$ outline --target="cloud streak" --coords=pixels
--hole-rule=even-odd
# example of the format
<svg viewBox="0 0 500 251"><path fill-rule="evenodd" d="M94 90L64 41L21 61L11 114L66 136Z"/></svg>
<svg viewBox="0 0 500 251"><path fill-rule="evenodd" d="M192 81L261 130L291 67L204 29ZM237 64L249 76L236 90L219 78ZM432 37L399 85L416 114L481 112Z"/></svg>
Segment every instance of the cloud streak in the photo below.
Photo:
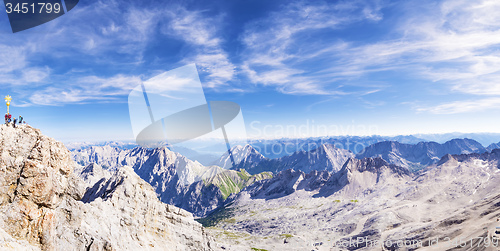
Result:
<svg viewBox="0 0 500 251"><path fill-rule="evenodd" d="M332 40L330 35L325 38L317 35L345 29L354 24L361 22L379 22L383 20L383 2L371 8L367 3L360 1L342 2L332 5L325 4L311 5L294 3L289 5L284 11L274 13L265 19L254 23L247 27L242 39L247 48L241 68L252 82L264 85L274 85L283 93L324 95L339 94L360 94L346 91L338 92L338 87L363 82L359 80L361 76L369 77L376 73L391 72L403 72L414 78L433 82L446 88L450 94L457 93L476 96L491 96L500 95L500 54L498 50L500 46L500 18L496 13L500 12L500 3L496 1L444 1L438 4L430 2L421 6L433 6L428 8L413 8L414 2L400 4L399 9L406 10L399 24L395 25L390 39L381 37L371 41L361 43L347 40ZM458 101L448 104L443 104L438 113L456 113L460 111ZM491 107L492 99L483 99L483 105L475 106L479 109ZM463 112L471 111L471 105L463 106ZM367 85L366 90L379 88ZM448 105L457 109L448 109Z"/></svg>
<svg viewBox="0 0 500 251"><path fill-rule="evenodd" d="M128 76L120 74L108 78L104 78L95 76L88 76L76 79L74 79L74 84L70 86L60 85L55 86L53 85L47 86L38 90L29 97L30 104L35 105L58 106L70 103L73 104L87 104L91 102L126 102L118 98L128 94L134 88L142 83L140 76Z"/></svg>
<svg viewBox="0 0 500 251"><path fill-rule="evenodd" d="M235 77L235 67L229 59L229 55L222 47L223 40L219 37L219 30L222 17L209 17L201 11L187 11L184 6L155 4L156 8L146 3L118 1L114 0L104 1L100 0L92 3L81 4L68 15L38 27L34 30L21 33L13 39L0 38L0 82L12 88L35 83L36 89L23 88L20 103L24 105L58 105L93 102L123 102L131 85L140 83L142 76L152 75L167 69L163 68L150 68L151 61L145 62L150 44L175 39L182 41L183 46L189 46L191 52L176 62L169 62L167 66L173 68L193 62L199 66L200 73L205 79L204 83L206 88L214 88L225 85ZM49 67L39 63L49 59L53 61L64 61L73 66L70 70L65 65L53 64ZM240 91L241 89L231 87L227 89ZM55 93L60 93L58 98L53 97ZM130 71L140 71L136 75Z"/></svg>
<svg viewBox="0 0 500 251"><path fill-rule="evenodd" d="M219 28L223 25L222 17L218 16L212 17L205 17L201 11L188 11L180 7L172 11L168 12L170 19L167 25L162 28L163 33L179 37L189 44L191 44L194 48L192 53L188 54L188 57L182 60L183 64L196 63L201 73L206 75L206 81L203 85L209 88L214 88L222 86L227 86L229 81L233 80L235 76L235 66L229 59L228 53L222 47L222 39L218 36L220 32Z"/></svg>
<svg viewBox="0 0 500 251"><path fill-rule="evenodd" d="M428 107L423 107L415 108L419 112L428 112L434 114L452 114L465 113L478 112L491 109L500 109L500 98L486 98L484 99L472 100L458 101L442 104L436 106Z"/></svg>
<svg viewBox="0 0 500 251"><path fill-rule="evenodd" d="M345 95L347 91L339 91L337 87L349 81L343 77L331 77L330 75L346 70L325 69L333 62L337 62L342 59L332 56L348 47L348 43L338 40L325 39L322 33L330 33L344 28L348 25L365 20L373 22L380 21L383 16L380 12L381 7L377 5L373 6L363 1L346 2L342 1L334 4L320 3L315 4L301 3L292 3L279 12L272 13L264 19L253 22L246 27L241 39L246 48L243 56L244 60L241 67L242 71L252 82L268 86L275 86L279 91L289 94L324 95Z"/></svg>

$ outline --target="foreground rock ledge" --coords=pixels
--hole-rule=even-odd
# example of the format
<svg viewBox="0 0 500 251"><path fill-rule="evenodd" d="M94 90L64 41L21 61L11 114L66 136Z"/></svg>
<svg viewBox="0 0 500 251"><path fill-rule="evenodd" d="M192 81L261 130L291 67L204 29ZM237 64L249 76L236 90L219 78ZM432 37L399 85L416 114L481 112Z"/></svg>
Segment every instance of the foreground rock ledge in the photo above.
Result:
<svg viewBox="0 0 500 251"><path fill-rule="evenodd" d="M41 134L39 130L23 124L15 128L0 124L0 250L211 250L210 242L201 225L195 221L190 213L159 201L152 187L137 176L131 168L123 168L108 179L101 180L91 189L85 191L85 184L72 172L76 165L70 158L70 154L63 144ZM85 195L85 200L80 200Z"/></svg>

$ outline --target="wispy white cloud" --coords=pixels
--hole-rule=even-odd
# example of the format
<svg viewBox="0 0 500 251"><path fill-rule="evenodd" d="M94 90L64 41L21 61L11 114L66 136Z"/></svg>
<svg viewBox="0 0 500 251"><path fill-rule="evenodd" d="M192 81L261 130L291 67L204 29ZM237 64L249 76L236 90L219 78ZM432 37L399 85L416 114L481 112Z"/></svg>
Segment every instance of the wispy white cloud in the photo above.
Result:
<svg viewBox="0 0 500 251"><path fill-rule="evenodd" d="M228 85L228 81L232 81L235 76L236 71L235 70L236 66L230 62L226 53L221 50L214 53L209 53L209 52L197 55L192 58L188 58L182 61L186 63L196 63L200 70L200 71L208 74L207 82L204 82L204 86L211 88L216 88L221 86Z"/></svg>
<svg viewBox="0 0 500 251"><path fill-rule="evenodd" d="M28 97L29 103L36 105L44 105L57 106L70 103L75 104L82 104L92 102L125 102L118 97L120 96L127 95L135 87L142 83L141 76L128 76L120 74L107 78L95 76L87 76L79 78L71 79L67 81L73 84L57 85L52 85L40 88Z"/></svg>
<svg viewBox="0 0 500 251"><path fill-rule="evenodd" d="M20 86L42 82L49 76L51 69L46 66L44 67L30 66L28 55L33 52L32 46L28 45L20 46L22 45L6 45L0 44L0 83L6 86Z"/></svg>
<svg viewBox="0 0 500 251"><path fill-rule="evenodd" d="M315 32L325 32L329 30L342 29L361 20L376 22L383 20L383 1L371 6L361 1L343 2L334 5L320 4L291 4L283 11L275 13L266 18L247 27L242 40L247 47L244 63L241 68L252 82L267 85L274 85L283 92L292 93L328 95L338 91L339 86L357 81L358 77L380 72L402 72L414 78L434 82L438 85L446 87L449 94L458 93L479 96L494 96L500 94L500 30L500 2L491 0L477 1L455 1L447 0L439 3L433 2L422 4L422 8L413 8L416 2L399 3L398 8L405 13L388 38L360 43L346 40L314 40ZM494 106L494 99L478 99L482 100L476 106L470 101L447 103L434 109L418 108L419 112L446 113L467 112L476 109L488 109ZM366 85L365 90L382 90L376 86ZM353 94L353 92L343 91L338 94ZM384 103L369 101L373 104L379 105Z"/></svg>
<svg viewBox="0 0 500 251"><path fill-rule="evenodd" d="M242 72L254 83L266 85L274 85L280 91L290 94L343 95L347 93L336 88L340 83L345 82L345 78L340 79L330 76L335 70L325 70L328 66L340 59L332 56L348 48L349 44L344 41L326 40L320 37L322 33L341 29L348 25L362 20L379 21L384 17L380 11L382 6L378 4L369 4L363 1L343 1L333 4L329 4L321 2L312 4L303 2L289 4L285 9L271 14L264 19L255 21L247 26L241 38L242 43L247 47L243 55L244 61L241 66ZM345 72L345 68L337 72Z"/></svg>
<svg viewBox="0 0 500 251"><path fill-rule="evenodd" d="M171 16L171 20L162 30L167 33L172 33L180 37L186 41L192 44L203 46L210 48L216 48L220 46L221 40L215 36L218 31L216 26L222 22L218 17L208 18L203 16L203 12L197 11L196 12L188 11L181 7L179 7L167 13Z"/></svg>
<svg viewBox="0 0 500 251"><path fill-rule="evenodd" d="M186 42L194 46L192 51L182 62L186 64L192 63L196 63L202 73L207 74L205 85L206 87L213 88L228 85L228 81L232 81L235 76L235 70L236 66L230 61L228 54L222 47L222 40L219 36L223 27L223 16L206 17L202 11L189 11L180 7L169 12L170 20L162 29L164 33L173 35L182 39Z"/></svg>
<svg viewBox="0 0 500 251"><path fill-rule="evenodd" d="M500 68L500 54L497 49L500 45L500 22L494 23L499 19L497 14L500 10L500 3L493 1L444 1L436 12L428 15L422 15L418 13L401 27L404 32L405 36L397 40L391 41L385 41L371 45L362 47L364 55L374 55L386 57L390 64L397 64L404 59L407 63L403 68L434 81L446 81L445 83L452 85L452 90L469 93L470 88L462 88L469 84L474 86L479 81L484 85L485 81L478 80L477 77L485 77L491 74L497 74ZM368 59L364 63L371 66L376 63ZM471 94L479 94L473 90Z"/></svg>
<svg viewBox="0 0 500 251"><path fill-rule="evenodd" d="M42 82L46 79L47 79L50 74L51 69L48 67L41 68L37 67L32 67L30 68L24 69L22 72L22 81L27 84L30 83L38 83Z"/></svg>
<svg viewBox="0 0 500 251"><path fill-rule="evenodd" d="M491 109L500 109L500 98L494 97L496 98L489 98L473 100L469 100L457 101L441 104L436 106L422 107L418 107L415 109L419 112L429 112L435 114L449 114L466 113L477 112L486 110Z"/></svg>
<svg viewBox="0 0 500 251"><path fill-rule="evenodd" d="M223 49L220 31L223 17L209 16L202 11L190 11L179 5L168 5L156 4L157 8L151 8L150 4L129 3L113 0L105 1L99 0L92 3L82 4L63 17L38 27L39 33L23 32L12 39L0 38L0 82L9 86L36 84L36 88L30 89L23 88L21 95L27 99L18 100L18 104L55 105L70 103L85 103L89 101L104 102L122 102L132 86L141 81L141 76L130 75L130 71L145 64L144 55L152 42L158 43L157 39L177 39L190 46L187 54L176 63L170 63L171 67L192 63L196 63L199 67L200 72L205 78L205 87L218 87L235 78L235 67L229 59L228 53ZM55 61L77 63L70 71L56 64L52 69L42 63L46 58ZM153 68L142 72L145 76L166 70ZM223 90L234 92L242 92L241 88L229 86ZM97 74L95 69L106 68L105 73ZM53 98L55 93L60 93L59 97Z"/></svg>
<svg viewBox="0 0 500 251"><path fill-rule="evenodd" d="M9 73L18 70L23 69L27 64L27 54L29 49L24 46L12 46L8 45L0 44L0 73Z"/></svg>
<svg viewBox="0 0 500 251"><path fill-rule="evenodd" d="M46 56L63 58L77 54L83 57L94 57L104 55L99 60L105 61L109 63L116 63L121 60L140 61L149 41L156 38L152 35L160 18L159 14L161 10L148 8L115 0L104 1L100 0L94 2L80 5L65 16L35 28L35 30L20 33L12 43L33 44L35 53ZM9 43L9 41L4 41L0 38L0 43Z"/></svg>

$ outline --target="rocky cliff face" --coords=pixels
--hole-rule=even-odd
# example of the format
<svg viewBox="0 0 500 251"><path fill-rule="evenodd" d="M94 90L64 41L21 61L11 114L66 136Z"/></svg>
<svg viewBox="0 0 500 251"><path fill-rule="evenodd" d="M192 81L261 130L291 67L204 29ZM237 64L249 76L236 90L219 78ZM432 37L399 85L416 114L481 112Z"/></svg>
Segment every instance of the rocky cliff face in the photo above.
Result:
<svg viewBox="0 0 500 251"><path fill-rule="evenodd" d="M59 142L45 136L38 130L24 125L14 128L0 125L0 241L0 249L29 250L201 250L211 250L210 245L201 225L194 221L192 215L178 208L164 204L159 201L150 185L143 181L130 169L121 170L108 179L103 179L97 182L93 190L84 191L85 183L72 173L76 164L71 160L69 151ZM85 203L80 200L84 194L86 199Z"/></svg>
<svg viewBox="0 0 500 251"><path fill-rule="evenodd" d="M360 159L350 158L344 165L341 170L333 174L325 184L319 191L318 195L327 197L333 195L331 194L339 193L343 196L354 196L365 192L369 192L376 187L384 186L386 184L394 184L410 180L412 173L406 168L390 164L378 156L377 158L366 158Z"/></svg>
<svg viewBox="0 0 500 251"><path fill-rule="evenodd" d="M157 199L154 189L137 175L131 167L123 167L115 172L109 179L102 179L87 190L82 199L85 204L66 203L61 207L62 211L71 211L70 217L59 219L65 222L66 230L73 229L69 232L78 232L84 235L87 241L86 246L91 245L117 247L116 250L143 250L147 249L156 250L210 250L210 244L200 224L195 221L191 213L177 207L162 203ZM64 236L64 241L71 243L79 241L79 236L69 234ZM79 208L80 213L75 213L74 208ZM103 222L113 227L103 227Z"/></svg>
<svg viewBox="0 0 500 251"><path fill-rule="evenodd" d="M31 244L47 250L56 249L56 209L64 200L79 200L83 191L78 186L77 178L72 173L74 165L70 158L69 153L62 144L42 135L40 131L27 126L21 126L14 128L1 125L0 130L0 216L0 227L8 234L17 239L25 240Z"/></svg>

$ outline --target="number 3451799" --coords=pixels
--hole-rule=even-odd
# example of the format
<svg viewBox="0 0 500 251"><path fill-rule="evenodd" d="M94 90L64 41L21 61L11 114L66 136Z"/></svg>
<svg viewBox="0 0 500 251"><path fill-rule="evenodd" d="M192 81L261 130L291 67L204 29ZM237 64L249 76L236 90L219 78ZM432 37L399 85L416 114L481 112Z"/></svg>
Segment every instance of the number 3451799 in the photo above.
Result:
<svg viewBox="0 0 500 251"><path fill-rule="evenodd" d="M36 3L38 4L32 3L33 4L25 3L16 3L18 4L7 3L6 6L6 12L9 14L14 12L19 14L21 13L25 14L30 13L34 14L37 13L59 13L62 11L61 6L61 4L57 3L51 4L53 3Z"/></svg>

